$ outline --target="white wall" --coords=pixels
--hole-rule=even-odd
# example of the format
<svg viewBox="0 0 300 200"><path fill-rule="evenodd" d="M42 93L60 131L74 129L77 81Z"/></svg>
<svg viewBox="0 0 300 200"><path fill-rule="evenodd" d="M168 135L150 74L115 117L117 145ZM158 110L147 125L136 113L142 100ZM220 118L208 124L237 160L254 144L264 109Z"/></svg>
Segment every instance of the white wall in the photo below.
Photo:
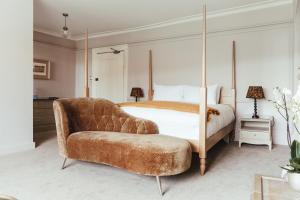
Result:
<svg viewBox="0 0 300 200"><path fill-rule="evenodd" d="M275 86L292 88L292 58L291 53L292 45L291 24L284 25L272 26L261 28L256 28L239 31L226 32L215 34L210 34L207 43L208 47L207 51L208 61L208 82L221 84L223 86L230 87L231 81L231 44L232 40L236 40L237 50L237 111L238 117L245 115L251 116L253 109L253 101L246 99L245 96L249 85L262 85L264 88L266 99L259 101L259 111L261 115L275 115L274 140L276 144L285 144L286 140L284 134L285 131L284 122L274 109L272 105L267 99L272 99L272 90ZM184 39L168 40L130 45L129 50L129 88L138 86L143 88L146 92L148 89L148 50L152 49L153 53L154 79L154 83L167 84L181 84L200 85L201 77L200 71L201 67L201 39L200 38L188 38Z"/></svg>
<svg viewBox="0 0 300 200"><path fill-rule="evenodd" d="M1 1L0 24L1 24L0 39L0 56L0 89L1 93L0 104L0 154L2 154L34 148L33 138L32 115L32 94L33 86L32 70L33 48L33 5L32 1L29 0L25 1Z"/></svg>
<svg viewBox="0 0 300 200"><path fill-rule="evenodd" d="M294 24L294 61L295 79L295 88L299 85L300 75L300 1L298 1L298 3L294 5L297 6L295 10L296 11L295 15Z"/></svg>
<svg viewBox="0 0 300 200"><path fill-rule="evenodd" d="M208 15L208 83L216 83L229 87L231 82L231 43L234 39L237 43L237 84L238 118L242 115L250 115L253 111L253 101L245 98L246 93L249 85L262 85L265 90L266 99L272 99L272 90L275 86L293 88L296 74L300 75L300 71L293 64L299 61L294 60L294 50L297 52L293 42L299 43L298 25L294 27L292 11L294 4L290 3L284 4L272 4L251 9L238 8L235 12L224 12L217 16ZM142 87L147 95L148 85L148 50L153 49L154 81L161 84L187 84L200 85L201 55L201 20L196 20L188 20L184 23L177 23L166 26L159 26L148 29L118 34L103 35L98 37L93 36L89 41L90 48L127 44L129 45L128 82L128 100L131 87ZM259 100L259 115L275 115L274 142L278 144L286 144L284 122L276 112L271 103L266 100ZM82 75L83 63L81 59L83 57L82 50L77 50L77 64L76 91L79 91L78 86L82 87ZM82 49L84 44L83 40L76 42L77 49ZM298 39L294 38L295 34Z"/></svg>
<svg viewBox="0 0 300 200"><path fill-rule="evenodd" d="M292 54L293 44L291 22L278 25L273 25L232 31L228 31L208 34L208 83L217 83L226 87L230 87L231 81L231 46L232 40L236 40L237 50L237 108L238 118L242 115L246 115L251 116L253 109L253 101L245 98L246 93L249 85L262 85L265 91L266 99L258 102L259 114L264 115L271 115L275 116L274 141L277 144L286 144L285 134L285 123L276 112L272 104L267 101L267 99L272 99L272 90L275 86L292 88L293 84L293 58ZM148 52L151 48L153 53L154 82L162 84L181 84L200 85L201 80L200 77L202 48L201 38L199 34L198 36L184 37L173 39L167 39L129 44L128 83L128 97L130 100L129 93L132 87L142 87L147 95L148 85ZM82 62L77 62L77 68L79 73L77 73L77 85L82 85L82 73L79 71L83 69ZM77 58L83 58L82 51L77 51Z"/></svg>

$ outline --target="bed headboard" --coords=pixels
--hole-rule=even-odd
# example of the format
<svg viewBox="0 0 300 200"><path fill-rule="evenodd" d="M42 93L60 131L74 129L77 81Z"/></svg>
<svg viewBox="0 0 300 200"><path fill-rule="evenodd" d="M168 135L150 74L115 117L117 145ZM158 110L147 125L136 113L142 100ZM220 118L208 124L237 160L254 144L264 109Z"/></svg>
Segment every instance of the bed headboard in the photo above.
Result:
<svg viewBox="0 0 300 200"><path fill-rule="evenodd" d="M236 103L236 91L235 89L227 88L222 87L221 89L219 103L221 104L225 104L230 105L235 111Z"/></svg>
<svg viewBox="0 0 300 200"><path fill-rule="evenodd" d="M234 110L235 112L236 106L236 56L235 41L233 41L232 44L232 79L231 88L229 88L221 87L220 97L219 102L221 104L227 104L231 106ZM153 98L154 91L153 88L153 76L152 56L152 52L153 51L149 50L149 81L148 96L148 100L152 100ZM206 76L203 77L206 78Z"/></svg>

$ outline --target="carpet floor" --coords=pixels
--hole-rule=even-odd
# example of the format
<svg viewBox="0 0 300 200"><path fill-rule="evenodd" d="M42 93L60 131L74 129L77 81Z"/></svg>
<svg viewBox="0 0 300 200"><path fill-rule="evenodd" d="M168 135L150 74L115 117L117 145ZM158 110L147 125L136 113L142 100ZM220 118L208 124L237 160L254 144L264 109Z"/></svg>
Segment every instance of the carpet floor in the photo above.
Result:
<svg viewBox="0 0 300 200"><path fill-rule="evenodd" d="M42 134L35 138L37 148L29 151L3 156L0 157L0 194L4 194L13 196L20 200L121 200L125 199L132 200L153 200L157 199L174 200L249 200L251 196L255 174L262 174L266 175L279 176L281 170L279 166L284 164L288 161L289 153L288 147L284 146L275 146L270 153L267 146L244 145L239 149L236 143L228 144L221 142L214 147L209 153L209 163L208 170L205 176L199 176L199 160L196 155L193 158L192 167L186 172L182 174L174 176L161 178L163 189L165 193L163 197L160 196L155 178L133 174L123 170L104 165L72 160L67 160L67 169L61 170L60 168L64 159L58 155L58 150L54 131Z"/></svg>

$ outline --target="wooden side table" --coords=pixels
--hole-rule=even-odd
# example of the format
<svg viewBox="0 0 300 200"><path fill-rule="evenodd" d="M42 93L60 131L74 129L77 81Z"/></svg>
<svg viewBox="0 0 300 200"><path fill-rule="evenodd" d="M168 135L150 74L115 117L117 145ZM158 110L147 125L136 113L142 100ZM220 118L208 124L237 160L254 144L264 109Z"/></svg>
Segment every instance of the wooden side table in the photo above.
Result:
<svg viewBox="0 0 300 200"><path fill-rule="evenodd" d="M254 186L254 190L252 194L251 200L300 200L300 193L296 191L291 189L286 181L280 178L274 177L264 176L260 175L256 175L255 178Z"/></svg>
<svg viewBox="0 0 300 200"><path fill-rule="evenodd" d="M50 99L46 98L44 99L34 99L33 102L33 129L34 133L41 132L45 131L56 130L54 115L53 107L53 103L54 99Z"/></svg>
<svg viewBox="0 0 300 200"><path fill-rule="evenodd" d="M240 133L239 146L240 148L242 143L257 144L264 144L269 146L269 150L271 151L272 147L272 127L274 123L274 120L272 116L268 117L265 117L256 119L252 118L241 118L240 121L241 126L240 129Z"/></svg>

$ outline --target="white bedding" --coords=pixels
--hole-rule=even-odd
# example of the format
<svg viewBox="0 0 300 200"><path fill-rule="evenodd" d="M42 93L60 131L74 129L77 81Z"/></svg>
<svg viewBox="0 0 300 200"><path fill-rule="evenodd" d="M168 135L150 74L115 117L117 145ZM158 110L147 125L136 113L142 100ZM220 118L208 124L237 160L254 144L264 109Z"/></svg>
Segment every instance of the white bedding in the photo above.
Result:
<svg viewBox="0 0 300 200"><path fill-rule="evenodd" d="M156 123L159 129L160 134L172 136L187 139L199 140L199 114L194 113L182 112L173 110L161 109L150 108L136 107L126 106L121 108L126 112L136 117L147 119L152 121ZM229 105L219 104L214 105L208 105L209 107L217 109L220 113L220 116L215 115L211 115L212 117L208 125L207 136L209 137L224 127L230 124L235 118L233 110Z"/></svg>

